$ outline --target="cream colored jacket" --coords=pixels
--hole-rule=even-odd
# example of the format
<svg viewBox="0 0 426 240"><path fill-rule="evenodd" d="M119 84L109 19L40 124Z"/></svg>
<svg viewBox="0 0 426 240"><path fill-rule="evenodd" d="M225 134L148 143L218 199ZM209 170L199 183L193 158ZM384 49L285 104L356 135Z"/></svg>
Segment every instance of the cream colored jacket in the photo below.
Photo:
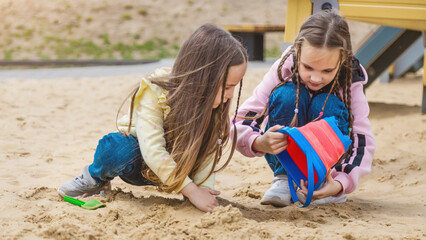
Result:
<svg viewBox="0 0 426 240"><path fill-rule="evenodd" d="M171 109L166 103L167 91L149 81L153 78L167 76L170 72L170 68L159 68L147 77L142 78L139 89L135 97L134 106L133 111L134 111L131 129L131 134L138 139L140 148L144 161L148 166L160 179L164 184L168 183L168 179L171 173L176 166L176 162L170 158L170 154L166 149L166 143L164 133L163 123L165 118ZM213 158L210 158L205 167L195 174L194 180L187 176L183 183L175 192L179 192L188 184L192 182L204 188L214 189L214 173L203 183L199 185L208 175L213 165ZM129 113L118 120L118 129L123 132L127 129L129 121ZM169 181L173 179L172 177Z"/></svg>

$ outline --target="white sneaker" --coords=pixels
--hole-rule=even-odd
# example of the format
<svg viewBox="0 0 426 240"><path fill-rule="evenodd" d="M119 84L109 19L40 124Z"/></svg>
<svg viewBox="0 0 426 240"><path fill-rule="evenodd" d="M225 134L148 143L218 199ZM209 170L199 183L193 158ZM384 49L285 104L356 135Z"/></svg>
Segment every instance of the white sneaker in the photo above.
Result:
<svg viewBox="0 0 426 240"><path fill-rule="evenodd" d="M103 183L97 184L95 180L91 176L88 170L88 166L83 167L83 173L76 177L61 185L57 190L59 195L63 197L63 196L76 197L80 196L85 197L90 196L94 194L98 194L104 190L110 190L111 188L110 182Z"/></svg>
<svg viewBox="0 0 426 240"><path fill-rule="evenodd" d="M342 203L347 201L347 195L345 194L343 194L337 197L331 196L316 200L313 201L309 204L314 206L316 205L332 203ZM306 196L302 193L299 191L296 192L296 193L299 200L302 204L304 204L306 199Z"/></svg>
<svg viewBox="0 0 426 240"><path fill-rule="evenodd" d="M263 197L260 202L263 205L271 205L277 207L283 207L287 206L291 204L291 196L288 184L287 175L278 175L273 179L272 184L272 186L266 191Z"/></svg>

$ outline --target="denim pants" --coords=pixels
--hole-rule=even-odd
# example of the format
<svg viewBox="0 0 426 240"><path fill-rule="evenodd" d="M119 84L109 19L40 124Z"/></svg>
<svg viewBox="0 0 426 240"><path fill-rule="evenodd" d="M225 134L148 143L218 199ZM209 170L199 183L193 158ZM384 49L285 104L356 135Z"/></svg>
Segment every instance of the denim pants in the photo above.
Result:
<svg viewBox="0 0 426 240"><path fill-rule="evenodd" d="M88 168L91 176L99 183L103 183L109 181L118 176L124 181L130 184L140 186L149 185L153 185L152 183L143 177L141 173L143 160L137 139L132 136L127 137L121 133L111 133L100 139L95 153L93 162Z"/></svg>
<svg viewBox="0 0 426 240"><path fill-rule="evenodd" d="M297 86L290 82L276 89L271 95L269 105L269 119L265 129L265 131L276 124L286 126L290 125L295 113L296 94ZM302 84L300 90L298 112L298 127L303 126L319 116L328 93L322 93L315 95L312 99L307 90ZM340 99L331 93L324 109L322 118L334 116L338 122L338 126L343 134L348 134L349 123L348 120L349 114L344 103L339 100ZM281 164L276 156L271 154L265 154L266 159L275 176L282 174L286 174L284 167Z"/></svg>

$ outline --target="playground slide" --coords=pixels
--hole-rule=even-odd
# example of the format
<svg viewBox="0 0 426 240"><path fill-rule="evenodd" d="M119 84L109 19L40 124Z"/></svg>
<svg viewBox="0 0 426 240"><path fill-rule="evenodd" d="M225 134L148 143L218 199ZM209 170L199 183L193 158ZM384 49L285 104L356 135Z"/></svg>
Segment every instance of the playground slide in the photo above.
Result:
<svg viewBox="0 0 426 240"><path fill-rule="evenodd" d="M370 81L366 84L365 88L376 79L400 57L422 37L420 31L416 31L386 26L382 26L370 37L368 39L356 53L355 56L359 59L360 63L364 66L369 76ZM415 64L414 59L412 64Z"/></svg>

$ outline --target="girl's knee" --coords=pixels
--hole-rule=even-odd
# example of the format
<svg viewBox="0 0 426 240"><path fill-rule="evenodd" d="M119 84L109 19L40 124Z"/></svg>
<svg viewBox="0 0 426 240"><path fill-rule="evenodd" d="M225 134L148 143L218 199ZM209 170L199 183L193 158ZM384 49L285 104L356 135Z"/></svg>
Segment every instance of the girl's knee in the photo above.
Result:
<svg viewBox="0 0 426 240"><path fill-rule="evenodd" d="M288 83L276 89L271 96L269 106L269 125L272 126L278 124L286 126L290 124L292 120L295 113L297 99L299 99L298 110L298 123L303 125L306 121L306 117L307 107L308 106L310 97L305 87L301 86L299 93L299 98L297 98L297 86L292 83Z"/></svg>
<svg viewBox="0 0 426 240"><path fill-rule="evenodd" d="M135 152L139 152L139 146L137 140L131 135L128 137L121 133L109 133L100 139L95 153L95 161L109 162L116 161L121 158L126 158L127 154L129 158L134 158Z"/></svg>
<svg viewBox="0 0 426 240"><path fill-rule="evenodd" d="M340 114L343 112L348 112L346 107L344 103L340 101L340 99L336 96L332 94L327 98L328 93L321 93L323 94L319 94L313 98L312 98L310 106L310 110L313 112L317 112L318 113L322 111L324 105L324 115L326 112L330 115L333 115L333 113ZM327 101L325 104L326 99Z"/></svg>
<svg viewBox="0 0 426 240"><path fill-rule="evenodd" d="M312 99L309 110L309 118L310 116L309 122L321 115L322 111L322 118L334 116L338 122L338 127L344 134L348 134L349 120L349 113L345 105L337 96L330 94L330 95L326 103L325 103L328 93L319 94ZM322 109L324 105L324 110Z"/></svg>
<svg viewBox="0 0 426 240"><path fill-rule="evenodd" d="M297 99L297 87L295 84L291 83L286 83L286 84L278 88L271 94L270 101L270 105L289 107L294 107ZM299 98L299 104L305 101L305 99L309 99L309 95L307 91L304 87L300 87Z"/></svg>
<svg viewBox="0 0 426 240"><path fill-rule="evenodd" d="M105 146L114 148L120 146L120 148L123 144L126 145L133 145L137 142L134 137L130 135L129 137L128 137L122 133L116 132L112 133L110 133L106 135L101 139L99 141L98 146L105 147Z"/></svg>

